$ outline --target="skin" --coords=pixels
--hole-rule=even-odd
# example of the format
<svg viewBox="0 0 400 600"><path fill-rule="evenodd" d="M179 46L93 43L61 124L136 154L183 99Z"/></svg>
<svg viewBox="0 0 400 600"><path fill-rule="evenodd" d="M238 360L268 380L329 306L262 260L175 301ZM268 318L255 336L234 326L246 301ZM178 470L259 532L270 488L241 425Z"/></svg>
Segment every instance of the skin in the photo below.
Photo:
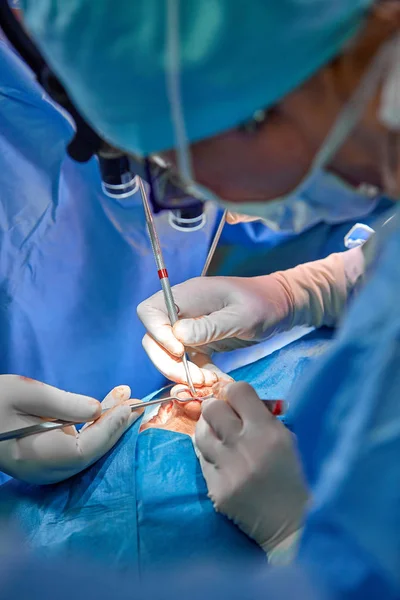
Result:
<svg viewBox="0 0 400 600"><path fill-rule="evenodd" d="M269 111L266 121L255 132L248 132L237 129L228 131L221 135L191 145L192 162L196 179L201 184L211 189L224 199L233 202L263 202L291 192L303 179L309 170L313 159L346 103L356 91L359 82L379 48L396 33L400 31L400 3L395 0L377 2L362 30L348 49ZM378 122L377 111L379 105L380 89L370 102L361 121L327 168L352 185L369 183L395 196L400 194L400 134L391 134ZM175 153L171 151L162 154L166 160L176 164Z"/></svg>
<svg viewBox="0 0 400 600"><path fill-rule="evenodd" d="M201 402L194 399L193 401L182 403L175 401L167 403L161 405L156 415L149 421L140 427L140 432L153 428L179 432L190 436L194 435L196 424L200 417L201 413ZM176 386L170 393L183 399L192 397L189 390L183 386ZM212 393L211 387L203 387L196 390L199 397L205 397Z"/></svg>

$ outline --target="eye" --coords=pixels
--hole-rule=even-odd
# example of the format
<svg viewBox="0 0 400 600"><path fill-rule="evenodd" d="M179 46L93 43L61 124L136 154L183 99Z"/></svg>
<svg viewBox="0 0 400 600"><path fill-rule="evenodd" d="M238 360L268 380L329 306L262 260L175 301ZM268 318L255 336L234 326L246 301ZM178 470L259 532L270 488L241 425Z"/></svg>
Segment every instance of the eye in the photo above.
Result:
<svg viewBox="0 0 400 600"><path fill-rule="evenodd" d="M265 123L268 115L269 115L270 109L266 110L259 110L255 112L251 118L247 121L238 126L238 131L248 134L252 134L258 132Z"/></svg>
<svg viewBox="0 0 400 600"><path fill-rule="evenodd" d="M272 106L267 109L261 109L255 112L251 118L240 125L237 129L240 133L251 134L257 133L273 118L278 118L282 114L278 104Z"/></svg>

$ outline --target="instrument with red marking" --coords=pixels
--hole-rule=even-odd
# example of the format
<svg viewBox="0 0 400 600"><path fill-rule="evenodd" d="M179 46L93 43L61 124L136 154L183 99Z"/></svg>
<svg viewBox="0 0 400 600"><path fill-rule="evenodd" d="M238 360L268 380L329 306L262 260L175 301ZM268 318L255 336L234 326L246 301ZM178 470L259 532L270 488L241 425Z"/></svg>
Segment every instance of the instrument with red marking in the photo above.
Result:
<svg viewBox="0 0 400 600"><path fill-rule="evenodd" d="M58 420L53 421L43 421L43 422L17 429L0 433L0 442L16 439L20 439L48 431L63 429L70 426L83 425L83 423L69 422ZM181 399L178 394L173 396L161 397L145 402L139 401L133 401L129 404L132 411L142 408L144 409L150 406L173 401L178 401L182 403L187 403L194 400L202 401L211 398L213 395L208 395L202 398L192 397ZM114 407L102 409L101 415L105 414Z"/></svg>
<svg viewBox="0 0 400 600"><path fill-rule="evenodd" d="M262 399L262 401L266 407L271 413L274 416L285 425L288 429L292 431L292 427L290 423L287 419L287 414L289 407L289 402L282 400L268 400Z"/></svg>
<svg viewBox="0 0 400 600"><path fill-rule="evenodd" d="M168 274L161 249L161 248L145 188L140 177L138 177L140 190L144 209L147 227L152 248L163 293L169 319L172 327L178 320L178 311L173 296ZM193 396L196 397L196 392L190 375L186 352L182 358L189 389Z"/></svg>

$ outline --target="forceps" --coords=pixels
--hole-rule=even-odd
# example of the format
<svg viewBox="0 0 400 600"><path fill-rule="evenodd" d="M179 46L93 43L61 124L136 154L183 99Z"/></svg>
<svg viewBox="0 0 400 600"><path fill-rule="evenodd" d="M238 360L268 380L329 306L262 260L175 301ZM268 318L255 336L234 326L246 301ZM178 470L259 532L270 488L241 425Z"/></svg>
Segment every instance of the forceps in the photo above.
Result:
<svg viewBox="0 0 400 600"><path fill-rule="evenodd" d="M82 425L82 423L70 422L55 420L57 421L45 421L34 425L21 428L2 433L0 433L0 442L15 439L20 439L29 436L45 432L64 428L69 426L78 425ZM212 397L211 394L201 398L197 397L191 397L183 399L176 396L169 396L162 398L158 398L145 402L133 402L130 404L131 412L138 408L146 408L146 407L176 400L182 403L186 403L193 400L203 401ZM101 415L105 414L114 407L110 407L102 410Z"/></svg>

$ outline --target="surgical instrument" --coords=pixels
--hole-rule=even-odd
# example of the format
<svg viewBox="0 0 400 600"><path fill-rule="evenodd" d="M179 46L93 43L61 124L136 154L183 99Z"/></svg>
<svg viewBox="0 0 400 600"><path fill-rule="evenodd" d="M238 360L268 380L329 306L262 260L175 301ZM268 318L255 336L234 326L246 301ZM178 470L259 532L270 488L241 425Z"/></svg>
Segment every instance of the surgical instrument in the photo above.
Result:
<svg viewBox="0 0 400 600"><path fill-rule="evenodd" d="M211 245L204 265L201 273L201 277L205 277L207 274L217 246L223 230L226 220L227 212L228 212L226 208L223 213L219 224L215 234Z"/></svg>
<svg viewBox="0 0 400 600"><path fill-rule="evenodd" d="M139 184L145 215L147 227L154 256L163 293L166 307L171 325L172 327L178 320L178 311L173 296L168 274L161 249L147 195L142 179L138 177ZM182 360L184 366L187 382L191 393L195 398L196 392L190 374L186 353L183 353Z"/></svg>
<svg viewBox="0 0 400 600"><path fill-rule="evenodd" d="M70 422L55 420L57 421L44 421L41 423L5 432L0 434L0 442L15 439L20 439L29 436L49 431L65 428L69 426L80 425L83 423ZM145 402L133 402L129 405L132 411L139 408L146 408L149 406L160 404L172 401L178 401L181 403L186 403L194 400L201 401L211 398L211 394L202 398L196 397L191 397L182 399L177 396L170 396L162 398L158 398ZM110 407L102 410L101 415L105 414L114 407Z"/></svg>
<svg viewBox="0 0 400 600"><path fill-rule="evenodd" d="M225 224L226 220L227 212L228 212L226 208L223 213L211 245L207 256L201 273L201 277L206 277L211 263ZM192 358L189 350L188 354L189 358Z"/></svg>

